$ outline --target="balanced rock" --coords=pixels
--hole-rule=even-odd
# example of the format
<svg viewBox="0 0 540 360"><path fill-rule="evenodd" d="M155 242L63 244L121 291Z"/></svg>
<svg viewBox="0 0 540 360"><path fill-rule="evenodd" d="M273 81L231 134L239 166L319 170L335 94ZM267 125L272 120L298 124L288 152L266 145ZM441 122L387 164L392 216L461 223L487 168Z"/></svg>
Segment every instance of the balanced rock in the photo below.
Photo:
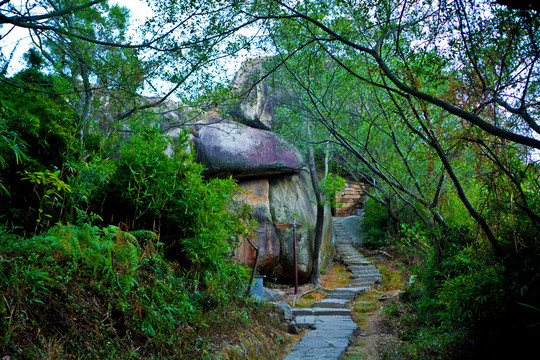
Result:
<svg viewBox="0 0 540 360"><path fill-rule="evenodd" d="M298 172L305 164L305 160L296 148L280 138L274 133L267 131L248 127L238 123L222 121L202 126L199 131L199 135L196 142L197 160L207 167L206 175L215 177L232 176L237 178L248 177L266 176L275 174L292 173Z"/></svg>
<svg viewBox="0 0 540 360"><path fill-rule="evenodd" d="M257 263L257 269L259 273L278 276L279 278L293 280L294 274L293 229L278 228L278 224L288 224L292 219L296 219L297 258L299 278L301 282L308 280L312 270L313 249L316 221L316 214L315 199L309 174L306 170L297 174L276 176L265 178L249 180L240 180L239 185L245 192L237 199L248 204L252 207L252 216L259 222L255 238L249 239L259 250L259 255ZM332 228L330 210L327 206L321 250L322 257L320 261L324 263L331 260L331 256L325 256L330 250L332 246ZM254 267L255 251L245 238L241 243L236 253L236 258L244 264L250 267Z"/></svg>

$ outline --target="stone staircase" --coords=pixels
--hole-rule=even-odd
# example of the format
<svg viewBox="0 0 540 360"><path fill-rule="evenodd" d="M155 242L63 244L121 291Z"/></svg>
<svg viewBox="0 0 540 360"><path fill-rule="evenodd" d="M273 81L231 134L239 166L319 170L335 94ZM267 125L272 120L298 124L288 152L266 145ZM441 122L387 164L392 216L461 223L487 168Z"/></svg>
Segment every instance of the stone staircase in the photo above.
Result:
<svg viewBox="0 0 540 360"><path fill-rule="evenodd" d="M360 246L360 240L354 238L339 221L334 221L334 233L337 257L346 265L351 273L351 280L347 287L331 290L324 299L314 304L313 308L294 308L293 313L295 317L294 324L301 328L312 329L293 347L291 353L283 360L337 360L342 358L354 337L358 327L351 318L350 302L354 300L360 293L370 291L374 284L381 281L382 277L378 270L356 250L355 245Z"/></svg>
<svg viewBox="0 0 540 360"><path fill-rule="evenodd" d="M360 239L354 239L345 227L338 221L334 221L334 233L337 255L347 267L351 273L351 282L349 283L349 287L365 287L372 288L374 285L382 280L382 276L377 268L361 255L356 248L361 245Z"/></svg>

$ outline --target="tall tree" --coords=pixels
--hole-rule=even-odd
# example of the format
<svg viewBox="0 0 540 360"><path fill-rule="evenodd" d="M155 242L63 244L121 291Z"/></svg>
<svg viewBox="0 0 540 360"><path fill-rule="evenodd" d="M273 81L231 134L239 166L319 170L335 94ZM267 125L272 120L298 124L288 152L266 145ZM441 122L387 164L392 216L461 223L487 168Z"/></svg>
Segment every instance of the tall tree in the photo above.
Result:
<svg viewBox="0 0 540 360"><path fill-rule="evenodd" d="M194 12L197 8L205 9L205 3L170 3L163 11L193 14L194 18L204 19L191 28L195 31L202 24L206 25L191 38L194 43L201 44L219 40L221 44L234 40L233 34L239 29L257 23L259 36L252 38L260 48L284 53L283 62L315 42L328 59L333 60L357 79L358 83L373 89L384 89L396 99L403 115L403 124L430 146L440 159L462 202L470 214L478 223L496 249L497 245L491 226L473 204L451 167L451 153L440 141L432 125L434 115L444 120L444 126L438 130L447 131L450 127L465 129L490 142L507 142L530 158L533 149L540 150L539 129L536 119L538 111L537 95L539 22L536 10L519 11L486 1L407 1L395 0L363 1L223 1L213 2L215 11ZM418 123L410 126L405 122L412 115ZM538 210L525 210L533 218ZM345 135L334 127L335 135ZM381 170L388 175L388 169Z"/></svg>

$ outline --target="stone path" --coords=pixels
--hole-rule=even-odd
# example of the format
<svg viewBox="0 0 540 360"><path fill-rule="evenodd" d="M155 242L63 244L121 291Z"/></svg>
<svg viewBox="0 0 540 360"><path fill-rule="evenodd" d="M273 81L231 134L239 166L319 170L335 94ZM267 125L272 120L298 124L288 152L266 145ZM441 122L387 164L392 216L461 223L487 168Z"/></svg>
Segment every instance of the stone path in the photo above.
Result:
<svg viewBox="0 0 540 360"><path fill-rule="evenodd" d="M312 329L292 348L292 352L283 360L337 360L343 357L358 328L351 316L350 303L360 293L369 291L375 283L381 281L382 277L376 267L369 262L355 249L354 244L358 244L359 239L354 238L338 220L333 222L337 255L352 273L351 281L347 287L331 290L324 299L314 304L313 308L303 309L293 309L296 326L303 328Z"/></svg>

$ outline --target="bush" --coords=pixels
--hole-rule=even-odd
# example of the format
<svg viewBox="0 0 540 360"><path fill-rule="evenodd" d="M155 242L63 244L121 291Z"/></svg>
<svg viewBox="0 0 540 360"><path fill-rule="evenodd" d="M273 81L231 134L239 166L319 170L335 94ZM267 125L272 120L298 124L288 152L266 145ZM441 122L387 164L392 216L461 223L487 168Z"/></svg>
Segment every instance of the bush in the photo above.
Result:
<svg viewBox="0 0 540 360"><path fill-rule="evenodd" d="M43 208L43 195L39 200L34 191L36 183L21 180L31 174L47 173L52 174L60 181L66 181L65 174L60 174L65 161L76 158L77 152L73 150L77 145L76 133L77 115L61 97L47 94L55 79L51 77L30 69L13 76L13 82L22 83L22 87L0 86L0 218L21 233L35 233L37 224L38 231L48 223L53 224L60 219L62 210L61 201L49 206L47 210L48 219L44 219ZM38 91L29 91L25 88L34 89ZM52 196L50 200L56 200Z"/></svg>
<svg viewBox="0 0 540 360"><path fill-rule="evenodd" d="M201 358L212 349L207 336L202 336L204 325L221 319L224 314L246 306L240 295L247 278L242 271L233 274L237 267L229 266L227 274L231 279L220 278L219 288L228 294L227 298L215 294L215 289L197 291L192 277L187 275L175 262L170 262L163 257L163 249L148 232L138 232L138 238L113 226L101 228L87 224L75 225L56 225L42 235L28 238L0 232L0 292L3 296L0 302L0 353L16 359L57 358ZM235 326L239 326L238 317L228 314Z"/></svg>
<svg viewBox="0 0 540 360"><path fill-rule="evenodd" d="M130 231L149 230L156 233L170 258L177 260L187 269L191 270L194 281L204 287L215 287L215 295L223 294L219 285L243 278L243 270L230 262L230 258L239 239L250 230L247 221L249 210L247 206L235 203L234 199L239 189L234 179L204 179L202 175L203 167L194 162L192 155L186 151L189 145L186 133L175 139L161 135L158 128L135 125L129 138L119 145L117 161L96 156L78 168L72 182L74 206L100 215L105 225L120 225Z"/></svg>
<svg viewBox="0 0 540 360"><path fill-rule="evenodd" d="M385 206L371 199L368 199L365 204L364 209L364 215L362 220L363 238L364 245L368 248L378 248L389 245L390 241L392 225L391 219Z"/></svg>

